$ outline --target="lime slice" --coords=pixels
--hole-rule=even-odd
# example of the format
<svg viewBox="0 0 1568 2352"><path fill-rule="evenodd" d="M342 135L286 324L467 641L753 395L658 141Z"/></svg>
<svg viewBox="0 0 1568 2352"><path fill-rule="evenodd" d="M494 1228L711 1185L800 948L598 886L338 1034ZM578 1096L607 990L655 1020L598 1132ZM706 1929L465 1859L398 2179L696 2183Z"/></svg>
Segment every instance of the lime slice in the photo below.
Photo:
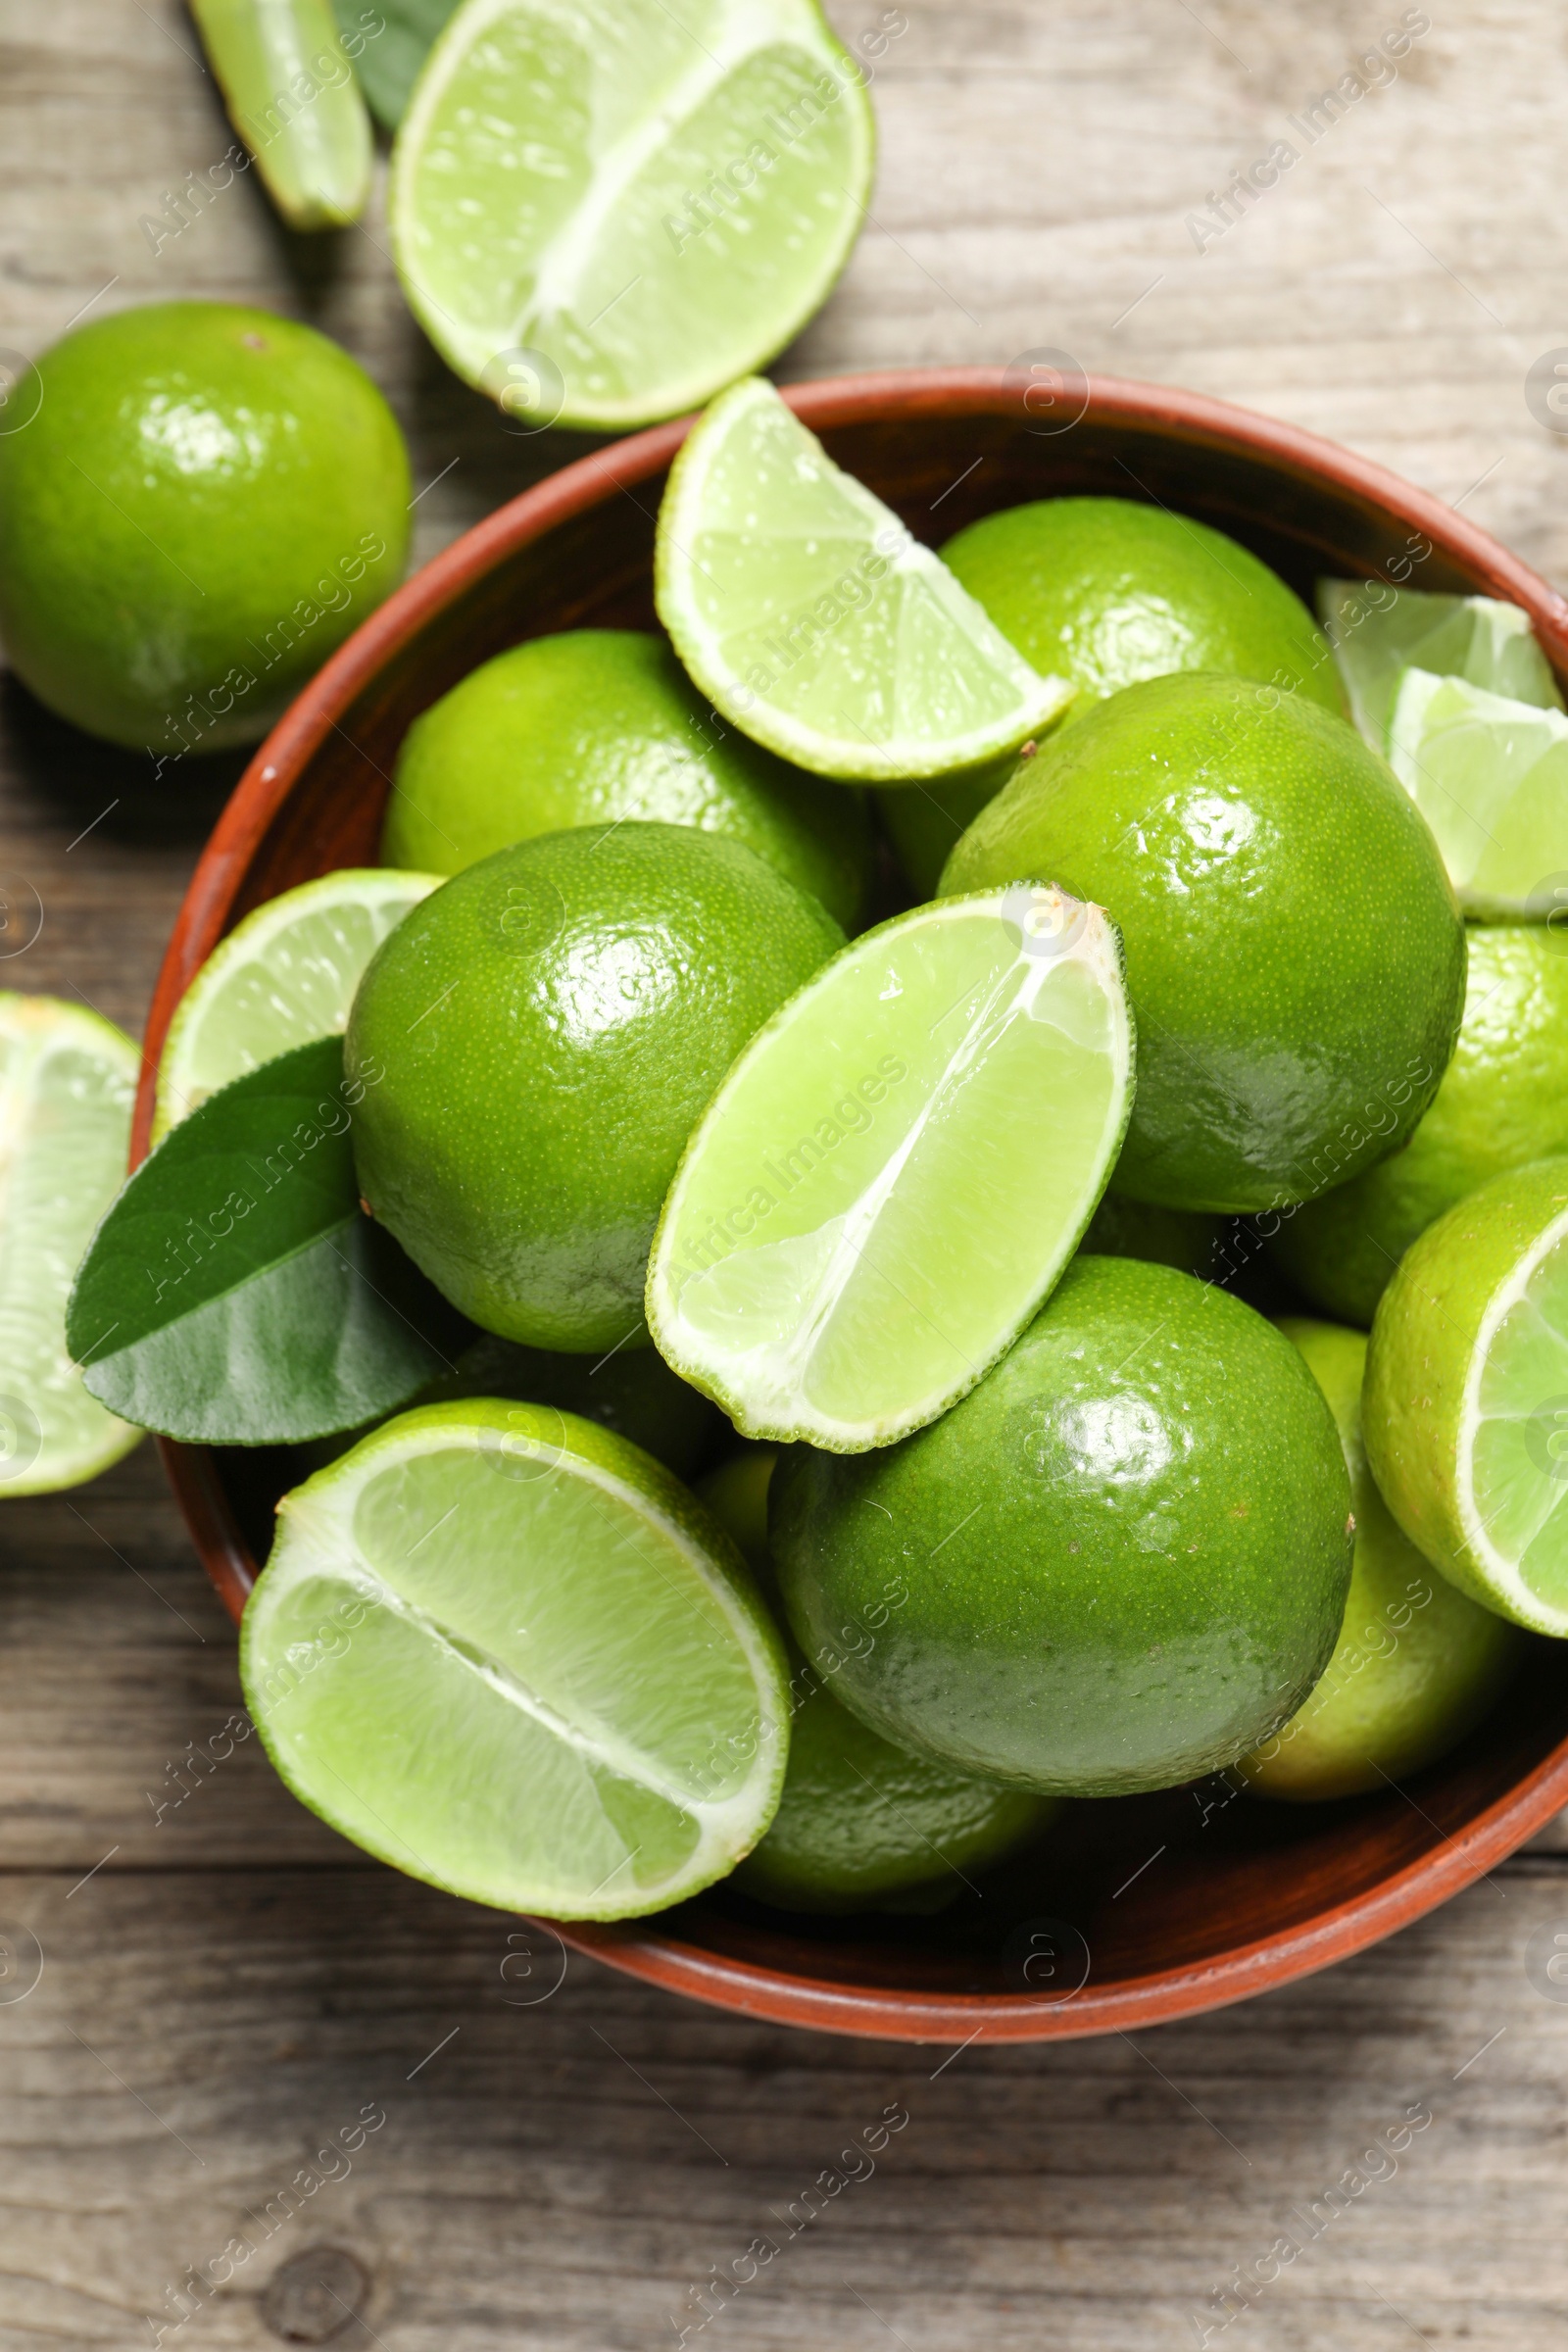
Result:
<svg viewBox="0 0 1568 2352"><path fill-rule="evenodd" d="M1390 1508L1414 1544L1449 1579L1496 1612L1543 1633L1568 1637L1568 1159L1554 1157L1493 1179L1437 1221L1407 1251L1378 1306L1368 1357L1362 1416L1368 1460Z"/></svg>
<svg viewBox="0 0 1568 2352"><path fill-rule="evenodd" d="M1132 1101L1133 1038L1116 931L1102 911L1047 887L1023 884L919 908L866 933L807 983L742 1052L692 1137L665 1203L650 1267L646 1313L657 1344L673 1368L718 1400L744 1433L851 1452L885 1445L936 1418L980 1379L1033 1314L1070 1257L1102 1194L1121 1142Z"/></svg>
<svg viewBox="0 0 1568 2352"><path fill-rule="evenodd" d="M1479 596L1465 597L1394 589L1387 582L1323 579L1318 582L1318 614L1333 646L1354 721L1362 734L1379 752L1387 750L1390 719L1403 670L1414 665L1439 675L1461 677L1489 691L1542 708L1562 708L1562 697L1525 611L1513 605Z"/></svg>
<svg viewBox="0 0 1568 2352"><path fill-rule="evenodd" d="M64 1341L66 1307L79 1259L124 1177L139 1053L127 1037L93 1012L50 998L0 993L0 1497L51 1492L84 1483L126 1453L143 1434L111 1414L86 1393Z"/></svg>
<svg viewBox="0 0 1568 2352"><path fill-rule="evenodd" d="M738 727L782 757L818 773L883 783L953 774L1015 750L1060 714L1074 690L1060 677L1041 677L1017 654L931 549L915 540L890 508L837 466L770 385L756 378L735 385L709 408L676 459L660 513L656 556L657 609L694 681Z"/></svg>
<svg viewBox="0 0 1568 2352"><path fill-rule="evenodd" d="M1406 669L1394 706L1388 752L1390 763L1431 827L1465 913L1494 920L1548 916L1562 904L1557 891L1568 868L1568 718L1560 711L1497 695L1458 678Z"/></svg>
<svg viewBox="0 0 1568 2352"><path fill-rule="evenodd" d="M343 1031L359 981L374 951L410 908L441 884L439 875L375 868L345 868L290 890L250 912L221 943L191 982L171 1024L159 1069L154 1142L219 1089L296 1046Z"/></svg>
<svg viewBox="0 0 1568 2352"><path fill-rule="evenodd" d="M308 1806L365 1849L411 1875L481 1903L575 1918L634 1917L682 1900L726 1873L760 1840L777 1806L786 1765L789 1710L783 1650L734 1546L689 1493L638 1447L580 1418L544 1406L482 1399L421 1408L394 1419L281 1501L276 1544L244 1613L239 1661L249 1706L281 1778Z"/></svg>
<svg viewBox="0 0 1568 2352"><path fill-rule="evenodd" d="M546 0L466 0L437 40L413 94L395 145L389 207L394 254L410 305L446 361L527 427L560 423L617 431L679 413L774 356L826 299L859 227L873 168L873 122L861 76L811 0L590 0L568 10Z"/></svg>
<svg viewBox="0 0 1568 2352"><path fill-rule="evenodd" d="M295 229L318 230L356 221L364 209L371 176L372 139L368 116L328 0L190 0L193 15L229 114L283 219Z"/></svg>

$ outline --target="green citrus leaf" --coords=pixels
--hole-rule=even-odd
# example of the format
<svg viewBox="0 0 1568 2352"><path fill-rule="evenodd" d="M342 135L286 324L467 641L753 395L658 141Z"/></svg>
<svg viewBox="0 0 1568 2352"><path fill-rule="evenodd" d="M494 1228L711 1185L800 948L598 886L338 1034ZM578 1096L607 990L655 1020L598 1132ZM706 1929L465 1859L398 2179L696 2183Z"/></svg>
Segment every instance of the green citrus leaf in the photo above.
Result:
<svg viewBox="0 0 1568 2352"><path fill-rule="evenodd" d="M361 0L332 0L344 45L355 60L359 80L372 113L389 131L397 128L428 50L457 5L457 0L377 0L373 7L363 5Z"/></svg>
<svg viewBox="0 0 1568 2352"><path fill-rule="evenodd" d="M344 1081L341 1041L333 1036L296 1049L221 1089L172 1131L128 1181L98 1230L78 1273L67 1316L67 1341L90 1393L129 1422L189 1442L252 1445L293 1442L347 1430L405 1403L448 1362L437 1343L443 1306L391 1240L360 1211L351 1141L354 1112L365 1083Z"/></svg>

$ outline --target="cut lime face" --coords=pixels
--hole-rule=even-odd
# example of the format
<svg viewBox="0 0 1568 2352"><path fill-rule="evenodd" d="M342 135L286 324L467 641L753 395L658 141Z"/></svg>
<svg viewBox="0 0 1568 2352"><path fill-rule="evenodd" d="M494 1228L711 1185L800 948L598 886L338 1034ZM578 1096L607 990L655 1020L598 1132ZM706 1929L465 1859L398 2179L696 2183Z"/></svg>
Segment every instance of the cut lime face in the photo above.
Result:
<svg viewBox="0 0 1568 2352"><path fill-rule="evenodd" d="M410 908L440 885L440 875L349 867L298 887L255 909L226 937L191 982L171 1025L159 1070L154 1142L220 1087L301 1044L343 1031L360 978L375 950Z"/></svg>
<svg viewBox="0 0 1568 2352"><path fill-rule="evenodd" d="M523 430L559 423L616 431L678 414L775 355L824 301L858 234L873 168L873 122L861 75L810 0L594 0L566 11L544 0L466 0L435 44L413 94L395 145L389 206L394 254L409 303L441 354L465 380L488 391Z"/></svg>
<svg viewBox="0 0 1568 2352"><path fill-rule="evenodd" d="M1568 1215L1567 1210L1548 1225L1494 1298L1481 1325L1464 1394L1458 1464L1458 1507L1478 1561L1510 1616L1560 1636L1568 1634Z"/></svg>
<svg viewBox="0 0 1568 2352"><path fill-rule="evenodd" d="M685 1898L724 1874L760 1838L778 1803L787 1754L789 1709L782 1645L729 1539L671 1476L628 1442L555 1408L483 1399L423 1408L398 1417L282 1500L276 1544L244 1613L239 1660L248 1703L278 1772L300 1799L362 1847L408 1874L478 1902L561 1917L606 1919L642 1915Z"/></svg>
<svg viewBox="0 0 1568 2352"><path fill-rule="evenodd" d="M676 1371L718 1399L744 1433L850 1452L885 1445L934 1419L977 1382L1035 1312L1074 1250L1102 1192L1126 1126L1133 1091L1133 1036L1115 930L1102 911L1045 886L1023 885L915 909L856 941L784 1005L738 1058L692 1137L666 1200L650 1266L646 1312L656 1343Z"/></svg>
<svg viewBox="0 0 1568 2352"><path fill-rule="evenodd" d="M252 155L280 215L295 229L315 230L358 220L369 190L373 153L369 119L328 0L192 0L192 12L232 121Z"/></svg>
<svg viewBox="0 0 1568 2352"><path fill-rule="evenodd" d="M1037 675L931 550L915 540L890 508L837 466L770 385L754 378L735 385L712 404L679 452L661 510L656 552L656 602L661 616L694 681L738 727L782 757L821 774L883 783L955 774L1012 751L1053 722L1072 697L1066 681Z"/></svg>
<svg viewBox="0 0 1568 2352"><path fill-rule="evenodd" d="M1432 829L1462 906L1468 914L1495 920L1549 916L1564 904L1558 890L1568 869L1568 719L1561 711L1494 694L1459 678L1409 668L1400 682L1390 724L1389 761Z"/></svg>
<svg viewBox="0 0 1568 2352"><path fill-rule="evenodd" d="M1541 1633L1568 1638L1568 1158L1554 1157L1502 1173L1477 1189L1430 1225L1407 1250L1377 1307L1367 1357L1361 1413L1367 1460L1391 1511L1411 1542L1444 1575L1493 1611Z"/></svg>
<svg viewBox="0 0 1568 2352"><path fill-rule="evenodd" d="M1490 692L1542 708L1562 709L1562 696L1525 612L1510 604L1478 596L1462 597L1396 589L1386 582L1325 579L1318 582L1318 614L1332 644L1355 723L1367 741L1380 751L1387 751L1390 721L1402 674L1409 667L1463 679Z"/></svg>
<svg viewBox="0 0 1568 2352"><path fill-rule="evenodd" d="M85 1482L125 1454L143 1434L111 1414L86 1392L65 1342L65 1311L79 1259L124 1177L139 1053L129 1039L91 1011L49 998L0 994L0 1497L59 1491Z"/></svg>

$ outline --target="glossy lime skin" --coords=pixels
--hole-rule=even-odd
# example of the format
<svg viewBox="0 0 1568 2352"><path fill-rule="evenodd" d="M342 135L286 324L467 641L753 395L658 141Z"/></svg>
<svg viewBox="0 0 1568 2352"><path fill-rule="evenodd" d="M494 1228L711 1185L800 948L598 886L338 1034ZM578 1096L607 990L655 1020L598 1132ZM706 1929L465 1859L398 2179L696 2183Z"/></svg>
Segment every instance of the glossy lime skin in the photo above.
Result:
<svg viewBox="0 0 1568 2352"><path fill-rule="evenodd" d="M1456 1050L1431 1105L1404 1149L1283 1221L1271 1247L1280 1263L1313 1302L1351 1323L1369 1328L1378 1302L1405 1250L1434 1220L1492 1177L1541 1158L1568 1153L1568 940L1546 925L1472 925L1467 928L1469 962L1465 1009Z"/></svg>
<svg viewBox="0 0 1568 2352"><path fill-rule="evenodd" d="M532 640L482 664L414 722L400 752L380 848L384 863L449 875L514 841L559 829L632 819L693 825L742 841L823 903L846 927L857 921L866 891L872 852L864 793L808 775L751 742L707 708L662 637L630 630L575 630Z"/></svg>
<svg viewBox="0 0 1568 2352"><path fill-rule="evenodd" d="M962 837L942 877L947 895L1027 878L1053 881L1105 907L1121 929L1139 1042L1138 1093L1113 1190L1169 1207L1242 1213L1269 1210L1324 1193L1398 1147L1433 1098L1453 1049L1464 994L1465 927L1432 835L1387 767L1345 721L1295 695L1214 674L1179 674L1129 688L1048 741Z"/></svg>
<svg viewBox="0 0 1568 2352"><path fill-rule="evenodd" d="M923 1889L950 1901L970 1890L970 1876L1046 1828L1054 1809L1051 1799L953 1769L892 1744L848 1711L797 1651L792 1653L790 1753L780 1804L764 1837L734 1872L734 1883L748 1893L779 1908L829 1913L852 1910Z"/></svg>
<svg viewBox="0 0 1568 2352"><path fill-rule="evenodd" d="M1342 714L1345 702L1329 644L1302 602L1248 549L1201 522L1129 500L1086 497L1033 502L987 516L955 535L942 551L945 562L1017 650L1042 673L1064 676L1079 690L1059 723L1069 727L1122 687L1179 670L1214 670L1290 688ZM935 896L943 866L963 830L1009 778L1010 761L971 780L878 791L878 805L902 865L920 897Z"/></svg>
<svg viewBox="0 0 1568 2352"><path fill-rule="evenodd" d="M806 1652L847 1705L886 1738L962 1769L1048 1793L1108 1796L1167 1787L1232 1761L1296 1712L1327 1662L1340 1627L1351 1566L1348 1479L1333 1417L1298 1351L1247 1305L1173 1269L1127 1258L1078 1257L1013 1350L943 1419L887 1449L845 1457L798 1447L782 1458L770 1500L770 1540L792 1626Z"/></svg>
<svg viewBox="0 0 1568 2352"><path fill-rule="evenodd" d="M1334 1413L1349 1467L1355 1527L1354 1565L1340 1637L1328 1667L1300 1711L1237 1767L1256 1792L1289 1802L1314 1802L1379 1788L1446 1754L1489 1711L1523 1656L1524 1641L1517 1630L1459 1592L1433 1568L1396 1526L1372 1478L1361 1440L1359 1405L1368 1341L1361 1332L1305 1319L1285 1319L1280 1326L1309 1365Z"/></svg>
<svg viewBox="0 0 1568 2352"><path fill-rule="evenodd" d="M989 515L956 534L941 551L945 562L1033 668L1069 678L1080 690L1064 723L1076 724L1097 702L1142 681L1180 670L1218 671L1293 690L1338 714L1346 708L1330 647L1305 605L1255 555L1208 524L1127 499L1066 497L1022 505Z"/></svg>
<svg viewBox="0 0 1568 2352"><path fill-rule="evenodd" d="M345 1042L345 1071L367 1087L354 1134L364 1199L447 1298L485 1329L528 1345L570 1352L605 1349L641 1333L645 1266L660 1209L690 1131L740 1049L781 1002L844 942L823 906L738 841L690 828L630 822L543 835L471 865L416 906L372 957L354 1002Z"/></svg>
<svg viewBox="0 0 1568 2352"><path fill-rule="evenodd" d="M0 438L0 621L13 666L35 695L59 714L111 741L171 757L259 739L305 681L400 581L408 549L410 483L407 454L397 420L368 375L326 336L269 312L202 301L154 305L92 321L68 335L38 362L43 401L30 425Z"/></svg>
<svg viewBox="0 0 1568 2352"><path fill-rule="evenodd" d="M840 1705L823 1680L791 1644L791 1722L789 1762L779 1809L762 1840L736 1870L735 1884L760 1899L785 1909L839 1912L928 1889L922 1908L936 1908L966 1890L965 1871L983 1867L1046 1827L1054 1809L1048 1799L960 1773L893 1745ZM778 1449L754 1444L702 1478L695 1491L736 1544L772 1607L779 1601L766 1535L767 1494Z"/></svg>

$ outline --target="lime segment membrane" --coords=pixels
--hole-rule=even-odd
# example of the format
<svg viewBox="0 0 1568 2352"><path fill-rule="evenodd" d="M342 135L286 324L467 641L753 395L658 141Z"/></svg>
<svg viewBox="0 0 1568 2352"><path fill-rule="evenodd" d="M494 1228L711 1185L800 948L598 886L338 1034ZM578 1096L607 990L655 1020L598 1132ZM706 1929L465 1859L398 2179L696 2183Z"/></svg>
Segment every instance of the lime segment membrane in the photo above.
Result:
<svg viewBox="0 0 1568 2352"><path fill-rule="evenodd" d="M247 915L202 967L188 989L171 1024L159 1071L154 1142L220 1088L301 1044L343 1032L360 977L375 950L411 907L440 885L439 875L377 868L345 868L286 892Z"/></svg>
<svg viewBox="0 0 1568 2352"><path fill-rule="evenodd" d="M870 184L875 134L862 71L844 52L812 0L588 0L567 10L547 0L466 0L436 41L408 105L394 153L389 212L395 259L410 305L444 358L465 380L490 392L520 430L560 423L615 432L689 409L777 353L826 298L858 233Z"/></svg>
<svg viewBox="0 0 1568 2352"><path fill-rule="evenodd" d="M842 778L887 783L955 774L1009 753L1054 722L1071 699L1073 688L1059 677L1042 677L1017 654L932 550L915 540L892 510L837 466L770 385L757 378L734 386L713 403L681 449L661 509L656 555L658 611L694 681L740 729L800 766Z"/></svg>
<svg viewBox="0 0 1568 2352"><path fill-rule="evenodd" d="M761 1837L777 1805L786 1763L789 1715L783 1650L737 1552L693 1497L636 1446L556 1408L482 1399L422 1408L395 1419L282 1501L276 1544L243 1618L240 1663L248 1701L277 1770L301 1800L362 1847L408 1874L482 1903L563 1917L608 1919L641 1915L685 1898L727 1872Z"/></svg>
<svg viewBox="0 0 1568 2352"><path fill-rule="evenodd" d="M1384 580L1352 581L1325 578L1318 582L1318 614L1333 647L1355 723L1366 740L1382 753L1388 750L1390 722L1402 675L1410 667L1465 680L1492 693L1542 708L1562 709L1562 696L1524 610L1497 600L1396 589Z"/></svg>
<svg viewBox="0 0 1568 2352"><path fill-rule="evenodd" d="M1392 713L1388 754L1391 765L1431 827L1465 913L1494 920L1552 916L1568 900L1568 722L1562 711L1504 697L1460 679L1411 667L1404 673Z"/></svg>
<svg viewBox="0 0 1568 2352"><path fill-rule="evenodd" d="M933 1419L977 1382L1034 1313L1073 1251L1104 1188L1131 1111L1134 1048L1116 931L1102 911L1048 887L1023 884L923 907L881 926L845 950L784 1006L742 1054L693 1135L665 1203L650 1268L646 1311L657 1344L675 1370L716 1398L744 1433L851 1451L885 1445Z"/></svg>
<svg viewBox="0 0 1568 2352"><path fill-rule="evenodd" d="M139 1053L129 1039L92 1012L50 998L0 994L0 1498L61 1490L89 1480L127 1452L142 1435L88 1395L65 1343L66 1308L78 1261L124 1175Z"/></svg>

